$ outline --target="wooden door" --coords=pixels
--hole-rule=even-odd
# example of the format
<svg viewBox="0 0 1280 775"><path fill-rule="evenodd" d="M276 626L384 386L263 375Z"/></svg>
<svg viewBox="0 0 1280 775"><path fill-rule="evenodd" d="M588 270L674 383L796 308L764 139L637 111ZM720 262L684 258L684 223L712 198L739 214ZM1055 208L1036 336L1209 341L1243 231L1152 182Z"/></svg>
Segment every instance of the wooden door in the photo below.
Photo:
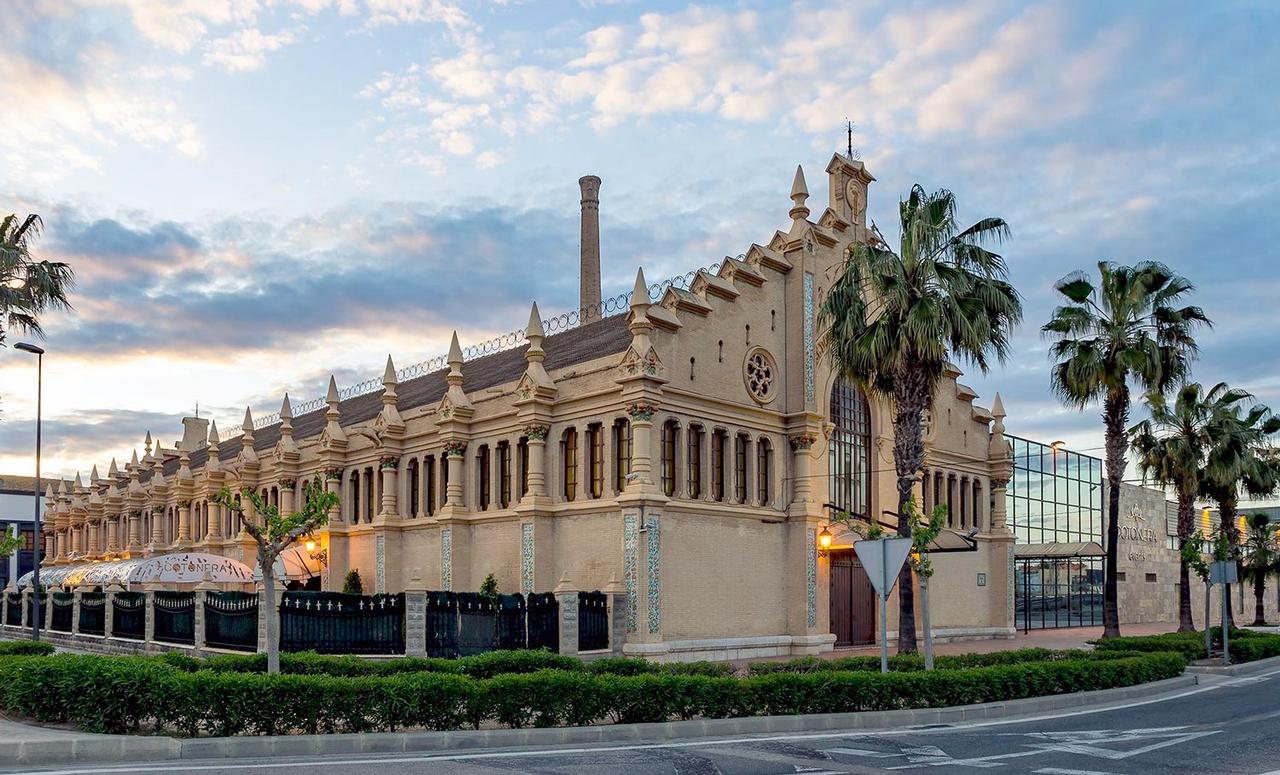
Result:
<svg viewBox="0 0 1280 775"><path fill-rule="evenodd" d="M855 553L851 549L841 550L832 550L830 558L830 612L831 630L836 636L835 646L839 647L870 644L874 643L875 633L876 600L874 590Z"/></svg>

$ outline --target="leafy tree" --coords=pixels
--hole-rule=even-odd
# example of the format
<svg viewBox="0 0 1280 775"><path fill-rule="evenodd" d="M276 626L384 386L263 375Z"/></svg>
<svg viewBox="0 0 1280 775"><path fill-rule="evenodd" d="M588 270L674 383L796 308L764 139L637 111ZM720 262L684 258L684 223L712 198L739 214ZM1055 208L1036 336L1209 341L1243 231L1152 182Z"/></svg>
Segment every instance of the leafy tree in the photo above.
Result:
<svg viewBox="0 0 1280 775"><path fill-rule="evenodd" d="M238 500L226 486L215 497L216 502L236 514L243 528L258 544L258 562L262 575L264 590L269 601L275 601L274 562L281 553L300 538L328 522L329 511L338 505L338 495L327 491L318 476L312 480L304 483L304 501L302 510L285 515L250 489L243 489ZM280 668L278 617L267 615L267 635L268 673L278 673ZM252 503L257 520L246 519L242 499Z"/></svg>
<svg viewBox="0 0 1280 775"><path fill-rule="evenodd" d="M346 575L344 579L343 592L345 594L363 595L363 583L357 569L352 569Z"/></svg>
<svg viewBox="0 0 1280 775"><path fill-rule="evenodd" d="M1212 446L1209 451L1201 483L1201 494L1215 501L1219 512L1220 528L1229 543L1231 558L1240 561L1242 538L1239 527L1237 509L1239 494L1242 490L1250 496L1261 497L1274 492L1280 473L1280 467L1270 446L1271 437L1280 430L1280 421L1267 406L1253 405L1245 412L1243 406L1218 418L1211 427ZM1230 625L1234 626L1233 612L1228 608L1227 615Z"/></svg>
<svg viewBox="0 0 1280 775"><path fill-rule="evenodd" d="M70 309L67 293L74 284L74 271L65 263L37 259L32 256L31 249L43 225L39 215L31 214L22 219L14 213L0 218L0 327L0 344L4 343L8 332L12 330L44 337L39 317L48 310Z"/></svg>
<svg viewBox="0 0 1280 775"><path fill-rule="evenodd" d="M932 670L934 665L929 600L928 596L929 582L934 573L928 548L940 533L946 521L947 509L946 505L938 504L934 509L927 523L912 518L912 550L908 560L909 565L919 580L925 644L925 670ZM914 500L908 502L908 507L913 517L916 509Z"/></svg>
<svg viewBox="0 0 1280 775"><path fill-rule="evenodd" d="M0 560L7 559L24 546L24 541L20 533L15 535L8 530L5 530L0 533Z"/></svg>
<svg viewBox="0 0 1280 775"><path fill-rule="evenodd" d="M1194 286L1159 262L1143 262L1131 267L1099 261L1097 283L1082 271L1070 274L1054 285L1065 304L1056 308L1041 331L1053 341L1050 352L1055 362L1051 373L1051 388L1065 403L1083 409L1097 401L1102 401L1105 436L1106 475L1109 483L1103 620L1104 638L1120 636L1116 578L1118 551L1120 486L1127 466L1128 430L1131 386L1149 394L1166 392L1184 378L1198 349L1192 334L1196 326L1211 324L1200 307L1176 305Z"/></svg>
<svg viewBox="0 0 1280 775"><path fill-rule="evenodd" d="M1194 516L1195 501L1200 491L1201 474L1212 439L1212 427L1249 395L1244 391L1231 389L1224 383L1215 384L1206 394L1199 383L1188 383L1179 388L1172 406L1160 392L1146 395L1151 418L1130 428L1131 446L1137 454L1138 467L1144 476L1174 490L1178 506L1177 534L1180 552L1195 529ZM1179 604L1179 632L1194 632L1189 579L1189 566L1184 552L1180 563Z"/></svg>
<svg viewBox="0 0 1280 775"><path fill-rule="evenodd" d="M1262 626L1266 625L1265 616L1264 595L1268 576L1280 573L1280 526L1272 524L1268 515L1263 513L1257 513L1247 516L1241 568L1242 580L1250 581L1253 587L1255 602L1254 626Z"/></svg>
<svg viewBox="0 0 1280 775"><path fill-rule="evenodd" d="M1212 653L1211 629L1211 610L1212 590L1210 582L1210 568L1208 554L1216 561L1228 559L1229 549L1226 537L1220 531L1216 531L1211 539L1207 539L1198 531L1194 531L1181 546L1180 559L1186 568L1200 578L1205 588L1205 621L1204 636L1206 657Z"/></svg>
<svg viewBox="0 0 1280 775"><path fill-rule="evenodd" d="M983 246L1007 238L1009 228L1001 218L985 218L963 228L956 222L956 196L944 189L930 194L917 184L899 207L901 233L897 253L874 227L868 242L853 244L818 312L823 325L820 346L838 375L891 402L899 537L912 537L908 504L924 462L923 419L933 400L946 362L953 356L971 363L986 372L992 355L1002 362L1008 355L1010 332L1023 316L1019 294L1006 280L1005 259ZM915 611L911 572L905 565L899 577L899 652L916 651Z"/></svg>

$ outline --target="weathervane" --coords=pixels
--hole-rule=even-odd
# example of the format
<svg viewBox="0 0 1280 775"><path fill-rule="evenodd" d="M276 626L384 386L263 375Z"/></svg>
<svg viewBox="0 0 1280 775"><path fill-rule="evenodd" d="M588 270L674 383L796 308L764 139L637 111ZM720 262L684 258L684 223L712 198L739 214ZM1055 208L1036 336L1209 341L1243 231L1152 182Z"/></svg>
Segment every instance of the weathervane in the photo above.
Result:
<svg viewBox="0 0 1280 775"><path fill-rule="evenodd" d="M847 157L849 161L852 161L860 159L860 153L855 153L852 142L854 123L846 117L847 143Z"/></svg>

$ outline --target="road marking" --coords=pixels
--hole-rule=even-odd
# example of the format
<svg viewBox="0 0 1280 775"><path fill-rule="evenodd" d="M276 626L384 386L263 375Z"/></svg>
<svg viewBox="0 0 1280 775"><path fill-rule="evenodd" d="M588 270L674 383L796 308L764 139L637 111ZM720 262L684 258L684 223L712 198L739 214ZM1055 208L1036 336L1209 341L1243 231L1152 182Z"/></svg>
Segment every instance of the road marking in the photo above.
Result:
<svg viewBox="0 0 1280 775"><path fill-rule="evenodd" d="M447 754L358 759L346 759L331 755L314 757L306 761L284 762L231 763L219 760L215 768L225 770L256 770L282 768L314 767L317 760L339 764L360 765L420 763L578 754L707 747L748 743L889 736L917 734L921 731L917 726L884 730L845 730L836 732L710 739L664 743L606 746L586 748L535 749L463 754ZM940 728L933 724L933 732L959 731L1006 725L1029 724L1042 721L1115 711L1175 700L1218 689L1225 684L1217 683L1179 692L1116 705L1076 708L1041 715L955 724ZM214 764L182 765L172 761L152 766L129 765L38 771L38 775L96 775L100 773L208 771ZM1279 771L1264 775L1280 775Z"/></svg>
<svg viewBox="0 0 1280 775"><path fill-rule="evenodd" d="M892 753L860 749L848 748L832 748L823 750L828 754L839 754L866 757L869 758L899 758L904 754L898 753Z"/></svg>
<svg viewBox="0 0 1280 775"><path fill-rule="evenodd" d="M1090 770L1067 769L1061 768L1043 768L1033 771L1038 775L1112 775L1112 773Z"/></svg>

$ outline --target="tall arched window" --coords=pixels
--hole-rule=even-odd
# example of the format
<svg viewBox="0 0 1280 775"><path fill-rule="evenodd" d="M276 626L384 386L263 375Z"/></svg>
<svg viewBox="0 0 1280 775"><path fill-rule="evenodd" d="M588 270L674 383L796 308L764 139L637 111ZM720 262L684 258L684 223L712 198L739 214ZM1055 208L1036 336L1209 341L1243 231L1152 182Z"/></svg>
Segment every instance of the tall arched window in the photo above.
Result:
<svg viewBox="0 0 1280 775"><path fill-rule="evenodd" d="M407 481L406 486L409 498L408 510L410 519L419 517L420 497L419 474L419 461L415 458L409 461L407 468Z"/></svg>
<svg viewBox="0 0 1280 775"><path fill-rule="evenodd" d="M674 496L675 490L677 465L676 460L677 440L679 429L677 421L669 418L662 426L661 443L661 479L664 494L669 497Z"/></svg>
<svg viewBox="0 0 1280 775"><path fill-rule="evenodd" d="M870 463L870 422L868 402L856 385L839 378L832 387L830 406L831 421L835 426L830 438L829 455L829 499L836 508L858 516L870 517L871 468Z"/></svg>
<svg viewBox="0 0 1280 775"><path fill-rule="evenodd" d="M566 501L575 501L578 479L578 465L577 461L578 449L578 435L576 429L570 428L564 432L561 443L561 449L563 497Z"/></svg>
<svg viewBox="0 0 1280 775"><path fill-rule="evenodd" d="M488 445L480 445L477 455L477 485L479 510L484 510L488 508L490 503L491 488L490 449Z"/></svg>
<svg viewBox="0 0 1280 775"><path fill-rule="evenodd" d="M693 499L701 498L703 494L702 483L702 454L703 428L699 425L690 425L687 432L687 492L689 497Z"/></svg>
<svg viewBox="0 0 1280 775"><path fill-rule="evenodd" d="M423 469L423 479L425 487L424 499L425 505L425 513L429 516L434 515L438 504L436 470L436 459L434 455L429 455L424 458Z"/></svg>
<svg viewBox="0 0 1280 775"><path fill-rule="evenodd" d="M632 443L630 423L624 418L620 418L614 421L612 431L613 456L614 460L613 487L615 492L620 493L625 489L627 478L631 471Z"/></svg>
<svg viewBox="0 0 1280 775"><path fill-rule="evenodd" d="M760 505L767 506L771 503L772 449L769 439L761 437L756 444L757 458L756 472L757 478L757 495Z"/></svg>

